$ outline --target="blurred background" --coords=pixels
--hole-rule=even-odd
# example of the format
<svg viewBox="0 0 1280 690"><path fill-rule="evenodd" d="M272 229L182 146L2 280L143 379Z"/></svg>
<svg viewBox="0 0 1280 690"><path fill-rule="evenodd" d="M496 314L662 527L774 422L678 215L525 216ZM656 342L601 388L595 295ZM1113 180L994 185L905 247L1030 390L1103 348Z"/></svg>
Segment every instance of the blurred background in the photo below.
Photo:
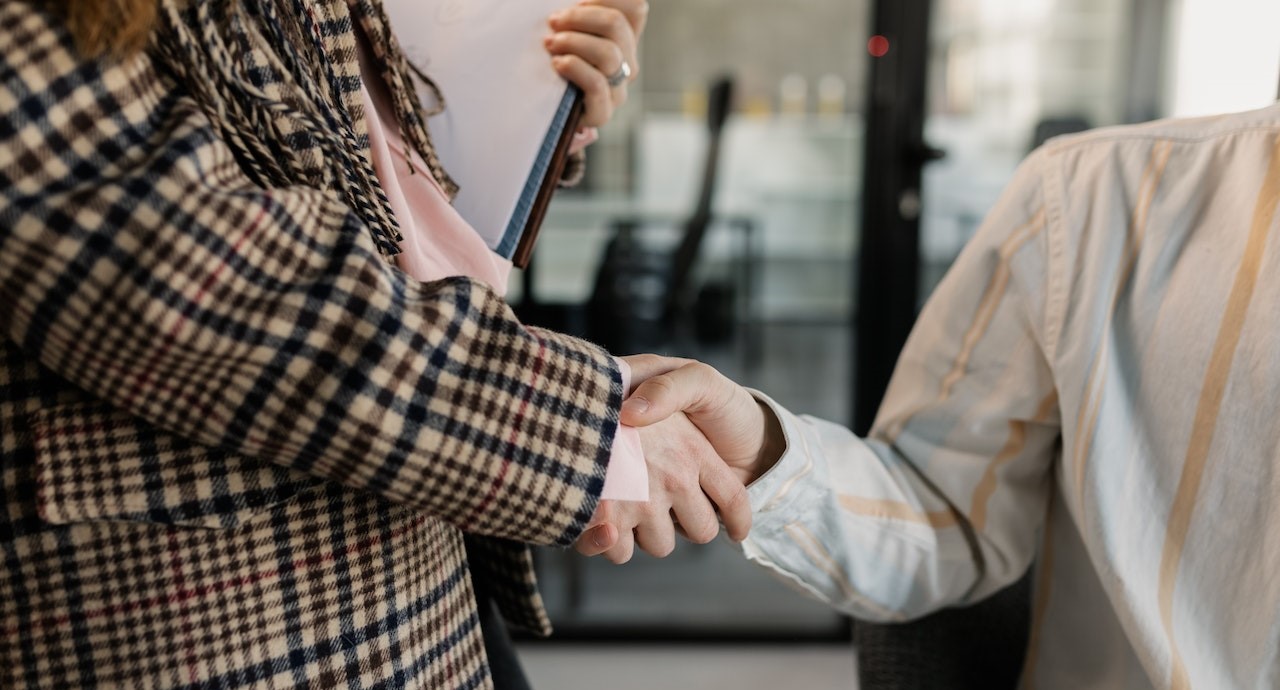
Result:
<svg viewBox="0 0 1280 690"><path fill-rule="evenodd" d="M744 384L764 390L789 408L866 429L915 313L1028 152L1049 137L1101 126L1258 108L1275 102L1280 78L1280 1L1262 0L650 0L650 19L629 101L590 149L587 178L580 187L558 193L548 212L533 264L517 281L512 299L527 320L580 333L621 352L654 351L703 359ZM538 554L541 583L558 633L550 642L521 640L521 654L535 688L693 688L857 688L852 622L789 590L749 564L723 540L705 548L685 544L663 562L640 555L623 567L550 549Z"/></svg>

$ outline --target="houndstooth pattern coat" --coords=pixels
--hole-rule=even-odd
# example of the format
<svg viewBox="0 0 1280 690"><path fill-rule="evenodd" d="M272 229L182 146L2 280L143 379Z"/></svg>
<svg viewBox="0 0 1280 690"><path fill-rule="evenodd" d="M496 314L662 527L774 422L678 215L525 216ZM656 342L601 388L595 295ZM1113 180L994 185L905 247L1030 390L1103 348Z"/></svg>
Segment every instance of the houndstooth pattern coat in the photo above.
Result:
<svg viewBox="0 0 1280 690"><path fill-rule="evenodd" d="M124 61L78 59L58 21L33 0L0 1L0 688L490 688L472 583L483 577L510 623L549 633L524 544L571 544L595 510L621 403L621 376L609 355L591 344L522 326L489 287L463 278L419 284L392 266L398 230L369 164L354 29L362 26L382 64L406 134L445 185L400 55L376 0L167 0L148 52Z"/></svg>

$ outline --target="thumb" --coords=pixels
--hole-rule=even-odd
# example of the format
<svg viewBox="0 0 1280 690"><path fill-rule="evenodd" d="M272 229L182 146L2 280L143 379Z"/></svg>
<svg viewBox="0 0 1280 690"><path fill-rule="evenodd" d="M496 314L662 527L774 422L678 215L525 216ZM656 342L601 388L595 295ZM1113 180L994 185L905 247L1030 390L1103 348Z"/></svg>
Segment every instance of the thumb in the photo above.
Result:
<svg viewBox="0 0 1280 690"><path fill-rule="evenodd" d="M595 556L603 553L614 546L617 542L619 535L618 528L612 524L607 522L595 525L584 531L575 544L575 549L584 556Z"/></svg>
<svg viewBox="0 0 1280 690"><path fill-rule="evenodd" d="M718 382L713 370L706 365L695 362L650 378L639 385L631 396L621 406L621 420L623 424L636 427L644 427L661 421L679 411L697 411L717 392L714 387Z"/></svg>
<svg viewBox="0 0 1280 690"><path fill-rule="evenodd" d="M669 373L694 361L689 359L651 354L640 354L620 357L631 369L633 386L658 375Z"/></svg>
<svg viewBox="0 0 1280 690"><path fill-rule="evenodd" d="M764 446L769 419L761 405L750 393L706 364L694 362L673 371L656 376L641 384L622 405L621 420L624 424L641 427L657 423L677 412L684 412L710 443L720 458L732 467L754 468Z"/></svg>

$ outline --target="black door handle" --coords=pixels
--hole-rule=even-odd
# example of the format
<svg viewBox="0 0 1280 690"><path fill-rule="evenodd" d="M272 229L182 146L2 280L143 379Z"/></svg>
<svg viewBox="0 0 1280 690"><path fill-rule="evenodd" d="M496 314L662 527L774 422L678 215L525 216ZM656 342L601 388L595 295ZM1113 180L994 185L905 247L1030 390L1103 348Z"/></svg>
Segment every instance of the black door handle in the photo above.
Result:
<svg viewBox="0 0 1280 690"><path fill-rule="evenodd" d="M919 142L909 146L905 152L904 158L909 165L922 166L930 162L936 161L944 158L949 154L946 150L935 147L925 142Z"/></svg>

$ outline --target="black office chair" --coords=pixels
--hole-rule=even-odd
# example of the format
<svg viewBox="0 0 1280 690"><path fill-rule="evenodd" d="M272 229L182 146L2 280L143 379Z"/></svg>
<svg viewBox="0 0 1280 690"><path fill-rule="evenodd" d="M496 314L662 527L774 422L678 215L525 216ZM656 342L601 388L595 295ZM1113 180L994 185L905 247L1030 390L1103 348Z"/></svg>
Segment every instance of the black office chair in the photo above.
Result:
<svg viewBox="0 0 1280 690"><path fill-rule="evenodd" d="M673 252L656 249L642 241L643 226L654 224L655 219L640 217L614 218L610 223L612 234L597 266L592 291L585 304L561 304L542 302L533 291L537 257L523 273L524 297L515 310L523 322L562 331L592 340L612 352L624 353L658 351L668 345L679 323L692 312L697 313L696 333L705 341L725 337L733 328L735 296L732 288L722 283L703 284L695 294L693 278L705 237L714 219L712 209L718 175L722 135L732 105L733 79L725 75L713 81L708 90L708 140L696 203L691 213L681 224L680 240Z"/></svg>
<svg viewBox="0 0 1280 690"><path fill-rule="evenodd" d="M1017 687L1026 653L1030 623L1031 577L1030 571L1012 586L977 604L968 607L944 610L913 622L898 624L872 624L854 621L854 644L858 658L859 689L865 690L1012 690Z"/></svg>
<svg viewBox="0 0 1280 690"><path fill-rule="evenodd" d="M659 349L669 342L681 321L694 309L698 314L699 334L705 341L727 336L732 328L734 295L731 287L720 283L708 284L695 294L693 277L707 232L714 220L712 208L717 185L723 129L732 107L733 79L725 75L713 81L708 90L708 141L696 203L690 215L681 225L680 241L673 252L655 251L640 240L641 227L651 221L643 218L619 218L612 223L614 233L605 250L597 271L592 294L586 306L586 336L614 352L638 352Z"/></svg>
<svg viewBox="0 0 1280 690"><path fill-rule="evenodd" d="M1092 125L1087 118L1081 115L1063 115L1065 116L1047 117L1038 121L1034 129L1029 151L1033 151L1052 138L1085 131L1091 129Z"/></svg>

